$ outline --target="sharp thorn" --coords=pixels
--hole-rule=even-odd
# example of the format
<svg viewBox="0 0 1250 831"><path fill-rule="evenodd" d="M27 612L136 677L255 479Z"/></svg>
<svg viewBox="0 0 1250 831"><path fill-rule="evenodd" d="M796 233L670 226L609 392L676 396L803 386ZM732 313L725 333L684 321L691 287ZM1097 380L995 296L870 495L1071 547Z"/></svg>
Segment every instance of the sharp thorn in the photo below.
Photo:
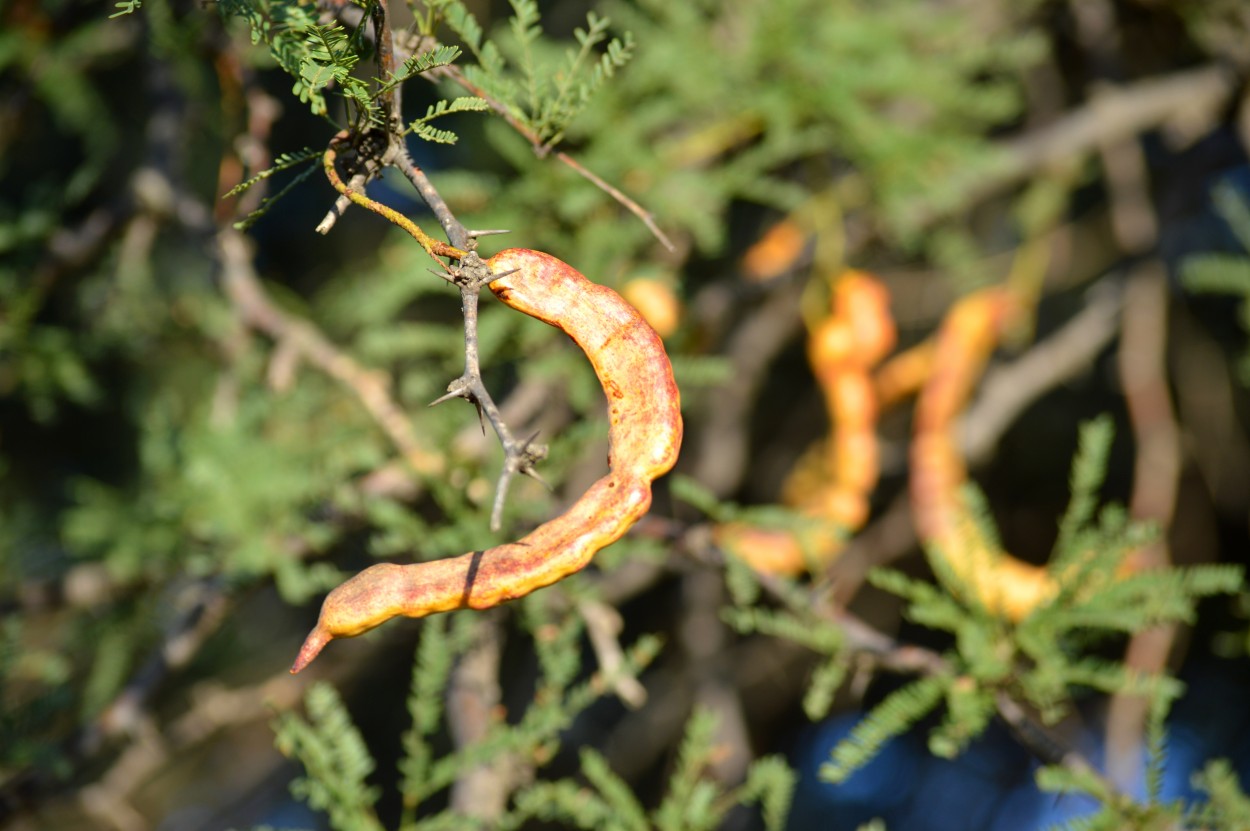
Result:
<svg viewBox="0 0 1250 831"><path fill-rule="evenodd" d="M455 284L455 279L453 274L446 271L441 271L431 268L426 269L431 273L450 283Z"/></svg>
<svg viewBox="0 0 1250 831"><path fill-rule="evenodd" d="M540 475L536 469L531 465L528 464L518 469L521 474L533 479L539 483L550 492L554 492L552 485Z"/></svg>
<svg viewBox="0 0 1250 831"><path fill-rule="evenodd" d="M477 238L487 236L511 233L511 231L507 229L486 229L482 230L471 230L467 231L467 236L471 238Z"/></svg>
<svg viewBox="0 0 1250 831"><path fill-rule="evenodd" d="M448 392L432 401L426 407L433 407L440 404L455 398L470 398L466 388L454 381L448 388Z"/></svg>

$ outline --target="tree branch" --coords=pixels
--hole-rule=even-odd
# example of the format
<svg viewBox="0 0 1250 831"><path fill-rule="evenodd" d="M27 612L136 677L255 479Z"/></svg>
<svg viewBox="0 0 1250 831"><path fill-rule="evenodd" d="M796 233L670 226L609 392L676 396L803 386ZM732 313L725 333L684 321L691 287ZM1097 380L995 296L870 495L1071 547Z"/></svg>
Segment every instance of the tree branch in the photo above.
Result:
<svg viewBox="0 0 1250 831"><path fill-rule="evenodd" d="M307 361L348 388L387 436L413 471L423 476L440 475L445 468L445 460L442 454L424 447L406 414L390 395L390 377L382 371L367 369L333 345L316 327L287 313L271 302L253 269L251 243L243 234L226 226L217 235L218 254L222 269L222 283L228 298L244 322L264 332L287 348L294 350Z"/></svg>

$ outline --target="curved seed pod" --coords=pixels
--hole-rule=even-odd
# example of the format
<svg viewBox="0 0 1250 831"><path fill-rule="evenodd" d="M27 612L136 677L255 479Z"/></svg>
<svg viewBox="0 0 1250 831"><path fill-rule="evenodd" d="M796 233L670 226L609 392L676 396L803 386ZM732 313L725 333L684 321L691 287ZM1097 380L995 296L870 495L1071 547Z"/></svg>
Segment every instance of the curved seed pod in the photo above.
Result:
<svg viewBox="0 0 1250 831"><path fill-rule="evenodd" d="M889 293L873 275L858 271L848 271L840 277L834 291L831 314L813 329L808 340L808 358L823 393L833 426L831 439L818 446L815 458L805 459L786 482L782 500L818 522L798 531L764 529L737 522L721 526L714 531L717 544L761 572L799 574L812 564L823 565L833 560L842 550L846 531L858 528L868 519L870 494L878 480L879 462L875 432L877 403L869 372L895 345L895 329L889 310Z"/></svg>
<svg viewBox="0 0 1250 831"><path fill-rule="evenodd" d="M324 601L318 623L304 643L291 670L297 672L309 664L331 639L359 635L396 616L419 617L460 608L487 609L551 584L585 567L596 552L620 538L650 508L651 482L671 469L677 457L683 432L678 390L661 340L636 311L613 290L591 282L572 267L550 255L525 249L507 249L487 261L493 272L512 272L493 281L489 287L506 305L565 331L590 359L609 401L609 471L566 511L516 542L441 560L408 565L380 564L367 569L333 590Z"/></svg>
<svg viewBox="0 0 1250 831"><path fill-rule="evenodd" d="M960 491L968 476L958 441L956 423L1002 334L1017 311L1017 300L1004 288L991 288L972 294L955 304L948 313L934 340L930 377L921 390L916 409L915 432L911 447L911 498L916 526L921 538L930 544L929 551L943 558L951 570L989 612L1017 622L1054 596L1058 588L1046 569L1020 561L988 542L960 499Z"/></svg>

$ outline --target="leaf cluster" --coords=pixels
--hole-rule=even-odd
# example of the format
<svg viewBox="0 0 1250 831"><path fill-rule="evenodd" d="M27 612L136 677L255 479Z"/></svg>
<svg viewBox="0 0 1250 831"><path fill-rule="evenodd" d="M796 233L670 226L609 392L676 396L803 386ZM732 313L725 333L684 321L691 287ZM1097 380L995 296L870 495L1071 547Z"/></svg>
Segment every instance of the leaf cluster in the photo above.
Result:
<svg viewBox="0 0 1250 831"><path fill-rule="evenodd" d="M317 115L330 116L326 93L333 89L347 107L348 122L358 129L380 125L389 114L386 108L390 94L404 82L424 72L452 64L461 53L455 46L437 45L413 55L384 77L366 77L359 70L361 62L374 58L374 48L366 39L366 26L372 14L365 14L360 25L350 29L339 22L321 23L314 7L291 0L226 0L218 5L223 16L243 19L253 44L264 43L279 67L295 80L291 91ZM376 11L376 4L368 4L366 12Z"/></svg>
<svg viewBox="0 0 1250 831"><path fill-rule="evenodd" d="M513 722L495 721L482 738L441 756L439 749L445 741L445 698L453 667L471 651L482 630L473 614L456 614L431 618L423 624L406 705L411 721L401 738L403 755L398 764L403 815L398 828L402 831L451 827L468 821L463 816L431 807L437 796L474 768L503 760L511 767L542 766L554 757L562 733L579 713L607 692L611 681L600 673L585 676L580 658L582 629L575 614L552 615L541 599L524 600L523 626L534 640L540 680L527 707ZM375 806L379 794L364 783L374 764L341 700L328 685L316 684L306 696L307 718L287 712L274 723L280 749L303 764L306 774L293 785L293 793L327 815L333 828L338 830L380 828ZM518 827L528 818L544 812L567 816L569 783L539 781L523 787L516 795L515 804L495 827ZM627 650L620 672L635 675L653 659L659 648L656 639L644 637ZM773 795L777 773L769 773L766 765L746 799L765 798L773 810L785 810ZM616 780L597 754L589 766L605 784Z"/></svg>
<svg viewBox="0 0 1250 831"><path fill-rule="evenodd" d="M1098 510L1098 493L1105 477L1113 431L1110 419L1105 416L1083 425L1070 479L1071 501L1060 523L1056 548L1047 569L1059 588L1056 597L1015 626L990 613L937 552L931 559L939 585L886 569L875 569L868 577L875 586L905 599L907 616L917 623L949 633L954 639L940 670L908 682L878 704L837 748L821 775L832 782L843 782L878 753L884 744L940 709L945 715L929 736L929 750L940 757L955 757L986 729L997 710L997 696L1004 694L1037 710L1048 723L1064 715L1082 689L1147 696L1162 714L1181 693L1180 683L1168 677L1142 676L1097 656L1098 647L1110 636L1129 634L1158 624L1193 621L1199 599L1239 591L1243 570L1236 566L1199 566L1123 574L1121 565L1129 552L1153 540L1153 530L1128 520L1122 508L1114 505ZM734 604L725 617L740 633L783 638L825 657L813 674L804 703L810 718L823 717L853 658L841 629L815 612L810 594L785 581L773 581L770 599L764 602L757 579L749 569L731 558L725 568ZM678 479L674 494L725 522L752 514L720 503L695 483ZM999 543L984 499L972 489L966 495L977 549Z"/></svg>
<svg viewBox="0 0 1250 831"><path fill-rule="evenodd" d="M629 784L613 773L603 755L587 747L580 754L581 774L589 788L574 780L560 780L535 786L517 795L517 809L505 827L512 828L527 820L560 821L576 828L612 831L679 831L720 828L731 808L742 805L759 804L765 828L776 831L784 828L796 776L780 757L768 756L753 761L742 785L726 790L709 777L709 770L716 753L716 717L708 710L697 710L690 716L665 796L656 808L649 813L636 797Z"/></svg>
<svg viewBox="0 0 1250 831"><path fill-rule="evenodd" d="M1039 789L1050 793L1089 796L1097 800L1099 808L1094 812L1063 824L1056 831L1110 831L1126 828L1167 831L1237 831L1250 822L1250 802L1229 762L1224 759L1213 759L1193 775L1193 786L1208 797L1205 801L1187 805L1183 800L1162 800L1157 790L1152 790L1145 801L1140 802L1116 793L1099 777L1088 771L1078 771L1064 766L1046 766L1037 771ZM1160 756L1156 754L1152 758L1159 761Z"/></svg>
<svg viewBox="0 0 1250 831"><path fill-rule="evenodd" d="M954 7L895 2L876 4L871 15L854 3L795 0L766 4L672 3L650 0L638 3L610 2L606 12L636 38L635 59L565 133L581 145L578 158L611 182L626 182L647 193L647 206L712 255L724 249L727 211L737 202L790 211L831 181L820 172L847 163L857 170L856 182L840 185L839 193L870 192L892 226L903 230L910 205L947 200L956 189L946 174L991 166L994 156L976 136L984 128L1010 121L1020 109L1018 74L1042 55L1040 41L1024 26L963 42L957 59L932 59L974 25L965 12ZM618 226L615 239L599 230L605 220L602 197L574 192L558 206L567 231L587 254L606 262L647 243L645 230ZM542 189L579 187L567 178L535 170L536 185L510 189L510 197L531 203ZM523 171L533 167L510 137L494 130L492 142ZM791 176L799 168L813 176L801 186ZM855 206L840 194L843 210Z"/></svg>
<svg viewBox="0 0 1250 831"><path fill-rule="evenodd" d="M865 721L871 736L890 737L945 702L945 722L930 736L930 749L937 755L953 757L982 732L995 712L995 695L1002 691L1036 709L1048 724L1065 714L1080 688L1145 696L1164 709L1182 693L1180 683L1165 676L1141 676L1121 664L1096 657L1096 649L1108 636L1128 634L1161 624L1193 621L1198 600L1216 594L1236 593L1243 582L1240 566L1174 567L1124 574L1121 566L1128 553L1153 539L1153 531L1127 519L1122 509L1109 505L1096 519L1097 493L1103 482L1113 430L1109 418L1103 417L1083 425L1071 477L1071 497L1047 572L1060 588L1056 597L1013 627L989 613L939 555L930 558L943 589L891 570L876 570L869 576L873 584L905 599L910 619L954 636L954 647L946 655L951 671L949 675L920 679L896 693L889 709L875 709ZM975 546L997 537L983 501L969 506L977 521ZM853 769L846 764L835 769L842 779ZM862 765L872 755L855 755L854 760Z"/></svg>
<svg viewBox="0 0 1250 831"><path fill-rule="evenodd" d="M506 31L486 37L480 24L461 0L431 0L427 5L465 45L477 62L462 67L466 78L492 100L502 106L534 139L539 153L544 155L560 142L571 123L609 79L630 62L635 50L632 35L608 39L609 20L590 11L584 28L575 28L576 48L565 48L544 37L538 3L533 0L509 0L513 13ZM597 52L600 45L605 43L603 53Z"/></svg>

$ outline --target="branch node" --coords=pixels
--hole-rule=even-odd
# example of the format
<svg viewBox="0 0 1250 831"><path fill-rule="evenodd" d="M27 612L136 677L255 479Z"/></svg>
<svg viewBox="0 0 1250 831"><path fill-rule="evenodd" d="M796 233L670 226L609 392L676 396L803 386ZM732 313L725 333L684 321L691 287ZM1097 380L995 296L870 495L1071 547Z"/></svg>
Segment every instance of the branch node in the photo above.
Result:
<svg viewBox="0 0 1250 831"><path fill-rule="evenodd" d="M517 269L510 270L502 273L492 274L489 268L484 263L478 262L463 263L452 278L452 282L470 291L475 293L485 286L494 281L510 275L516 273Z"/></svg>
<svg viewBox="0 0 1250 831"><path fill-rule="evenodd" d="M528 439L523 444L516 456L514 464L516 472L531 478L545 487L549 492L554 491L552 487L541 475L538 471L536 465L546 459L548 454L548 446L544 444L534 444L533 442L538 434L537 432Z"/></svg>

